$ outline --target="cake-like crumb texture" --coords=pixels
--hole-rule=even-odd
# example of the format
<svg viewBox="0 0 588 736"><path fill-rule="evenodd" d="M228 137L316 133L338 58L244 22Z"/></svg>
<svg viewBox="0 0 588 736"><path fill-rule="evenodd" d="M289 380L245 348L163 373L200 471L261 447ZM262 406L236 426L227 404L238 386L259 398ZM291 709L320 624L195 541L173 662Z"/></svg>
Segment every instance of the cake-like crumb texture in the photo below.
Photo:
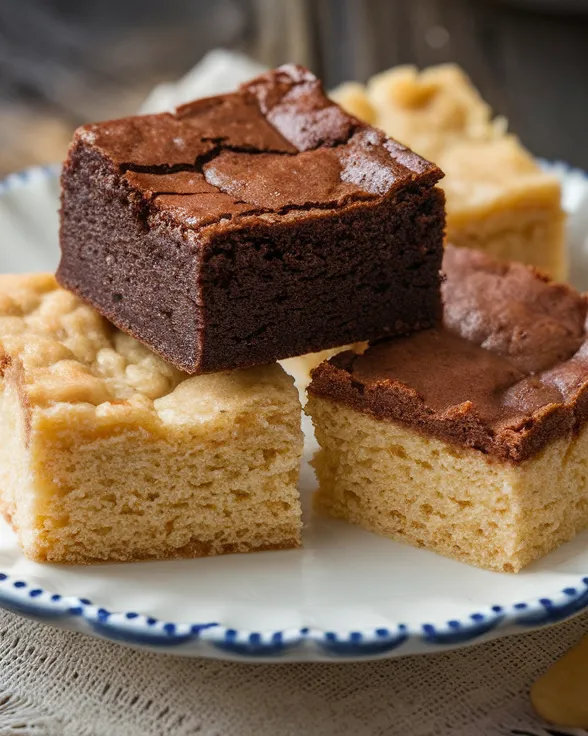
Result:
<svg viewBox="0 0 588 736"><path fill-rule="evenodd" d="M588 525L588 430L556 440L537 456L519 465L497 461L478 451L448 443L393 422L384 422L346 406L310 395L307 407L312 416L320 449L313 462L320 483L314 501L317 510L382 535L439 553L472 565L500 572L516 572L572 538Z"/></svg>
<svg viewBox="0 0 588 736"><path fill-rule="evenodd" d="M588 299L566 285L553 283L531 268L518 264L501 264L482 253L447 246L444 261L444 327L372 345L362 354L339 353L313 370L307 412L312 416L321 449L315 463L320 484L316 504L330 513L372 529L490 569L516 571L588 526L588 350L587 329Z"/></svg>
<svg viewBox="0 0 588 736"><path fill-rule="evenodd" d="M58 287L52 275L25 276L0 276L0 501L4 515L11 521L26 555L40 561L75 563L173 558L292 547L300 545L301 515L297 483L302 446L299 400L291 378L277 365L191 378L172 367L129 336L120 332L74 295Z"/></svg>
<svg viewBox="0 0 588 736"><path fill-rule="evenodd" d="M447 199L447 237L454 245L479 249L503 260L516 260L533 265L562 280L568 276L564 237L564 214L562 209L560 185L557 178L544 172L515 136L507 132L504 118L493 118L491 109L482 99L460 67L450 64L433 67L420 72L413 66L401 66L374 76L365 87L354 83L343 85L333 92L334 99L351 113L381 128L387 133L440 166L446 175L442 183Z"/></svg>

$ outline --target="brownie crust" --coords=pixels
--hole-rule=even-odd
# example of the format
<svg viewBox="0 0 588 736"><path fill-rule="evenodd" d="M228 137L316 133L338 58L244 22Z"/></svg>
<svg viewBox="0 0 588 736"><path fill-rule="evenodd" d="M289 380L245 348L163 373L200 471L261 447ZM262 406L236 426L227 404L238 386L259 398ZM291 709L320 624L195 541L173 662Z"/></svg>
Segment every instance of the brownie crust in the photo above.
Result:
<svg viewBox="0 0 588 736"><path fill-rule="evenodd" d="M57 280L84 299L115 324L188 373L210 372L264 363L362 340L376 339L433 326L440 318L440 269L444 223L444 197L434 183L443 175L438 168L345 112L326 98L319 81L304 69L289 65L257 78L234 93L189 103L171 113L136 117L81 127L76 133L62 174L61 257Z"/></svg>
<svg viewBox="0 0 588 736"><path fill-rule="evenodd" d="M443 266L446 279L443 285L444 327L372 345L362 356L345 351L314 369L309 393L349 405L380 420L399 422L421 433L475 449L503 460L519 463L540 452L551 440L576 432L588 419L588 380L587 297L562 284L555 284L534 269L516 263L502 264L480 252L447 246Z"/></svg>

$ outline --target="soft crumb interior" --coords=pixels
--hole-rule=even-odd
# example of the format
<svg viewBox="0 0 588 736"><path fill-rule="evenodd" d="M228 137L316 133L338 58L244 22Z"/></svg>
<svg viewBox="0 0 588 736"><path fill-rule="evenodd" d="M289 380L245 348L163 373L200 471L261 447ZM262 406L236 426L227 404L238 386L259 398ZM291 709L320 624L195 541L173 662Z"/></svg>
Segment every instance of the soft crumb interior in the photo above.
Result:
<svg viewBox="0 0 588 736"><path fill-rule="evenodd" d="M379 421L339 404L311 396L306 408L312 417L320 449L314 461L319 483L314 504L322 511L383 535L429 549L471 564L496 571L515 572L571 538L588 524L588 427L576 437L556 440L537 456L517 466L493 460L477 451L450 445L390 422Z"/></svg>
<svg viewBox="0 0 588 736"><path fill-rule="evenodd" d="M169 411L164 429L154 432L128 424L109 428L89 427L82 410L77 417L75 409L61 405L50 411L33 413L29 446L14 441L10 457L4 457L3 489L13 489L14 522L26 553L35 559L71 563L210 555L259 549L295 547L300 544L301 514L297 484L302 446L299 403L293 385L289 391L270 391L268 400L261 391L256 400L233 412L226 410L212 416L198 415L196 405L185 404L183 412ZM15 391L7 390L0 406L0 446L9 441L10 424L14 421ZM27 467L25 476L18 470Z"/></svg>
<svg viewBox="0 0 588 736"><path fill-rule="evenodd" d="M553 279L564 280L567 276L567 261L565 247L565 216L562 210L560 185L556 178L541 171L533 159L513 137L508 137L488 143L463 141L448 148L437 161L446 174L444 186L447 199L447 240L455 245L479 249L504 261L513 260L531 264L551 275Z"/></svg>
<svg viewBox="0 0 588 736"><path fill-rule="evenodd" d="M16 390L5 390L4 382L0 377L0 511L3 515L15 528L20 526L20 513L27 517L31 498L27 496L20 496L19 490L27 486L30 478L25 449L26 439L25 414L22 410L20 399ZM22 502L19 509L17 505L17 496Z"/></svg>

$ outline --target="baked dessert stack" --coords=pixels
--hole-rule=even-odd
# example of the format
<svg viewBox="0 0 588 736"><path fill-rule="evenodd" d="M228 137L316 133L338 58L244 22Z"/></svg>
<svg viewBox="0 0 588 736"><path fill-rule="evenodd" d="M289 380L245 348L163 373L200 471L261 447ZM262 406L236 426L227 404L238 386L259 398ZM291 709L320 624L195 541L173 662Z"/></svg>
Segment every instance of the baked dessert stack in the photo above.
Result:
<svg viewBox="0 0 588 736"><path fill-rule="evenodd" d="M297 481L302 450L301 407L293 381L276 361L361 343L362 350L340 352L313 370L308 406L321 448L315 462L319 484L315 508L370 530L497 571L516 572L588 526L588 474L586 470L588 401L587 297L522 264L496 261L488 252L505 257L472 214L473 239L461 245L481 245L488 253L448 245L443 256L445 211L440 169L329 100L315 76L290 64L259 77L233 93L190 103L173 112L87 125L76 131L62 175L61 260L57 275L0 276L0 506L28 556L40 561L79 563L189 557L300 546L302 523ZM519 146L514 139L502 139L483 104L458 85L446 91L467 114L468 145L497 152ZM437 110L443 76L418 79L405 71L385 85L415 97L414 123L402 128L426 138L428 105ZM440 156L453 135L450 125L433 146ZM554 244L561 220L552 208L548 217ZM547 230L523 228L532 246ZM449 196L455 230L455 202L470 203L454 193ZM374 82L370 103L384 116ZM560 269L557 244L552 247L552 272Z"/></svg>
<svg viewBox="0 0 588 736"><path fill-rule="evenodd" d="M445 215L439 168L349 114L327 98L318 80L304 69L288 65L260 77L230 94L195 102L172 112L89 125L77 130L62 175L61 262L57 275L0 278L0 503L28 557L43 561L77 563L166 558L297 547L301 540L301 517L297 483L302 446L299 398L292 382L275 360L350 343L434 327L440 316L440 272Z"/></svg>

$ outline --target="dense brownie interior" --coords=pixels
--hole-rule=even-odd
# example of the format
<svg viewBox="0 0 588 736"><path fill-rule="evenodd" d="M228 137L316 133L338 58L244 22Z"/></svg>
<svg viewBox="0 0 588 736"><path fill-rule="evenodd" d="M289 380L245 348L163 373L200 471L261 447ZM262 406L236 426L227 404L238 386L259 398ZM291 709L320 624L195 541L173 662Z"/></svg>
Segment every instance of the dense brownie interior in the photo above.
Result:
<svg viewBox="0 0 588 736"><path fill-rule="evenodd" d="M502 265L480 252L447 246L443 264L446 280L443 286L444 327L375 344L360 357L346 351L315 369L309 392L343 402L379 419L401 422L422 432L519 463L540 450L551 440L577 430L588 418L588 350L587 329L588 299L567 285L554 283L531 268L515 263Z"/></svg>
<svg viewBox="0 0 588 736"><path fill-rule="evenodd" d="M443 195L434 185L441 175L438 168L347 114L327 99L317 78L299 67L287 66L256 79L235 93L193 102L172 113L131 118L86 126L77 131L63 173L60 282L86 299L112 321L188 372L202 372L256 364L342 344L431 326L439 316L439 270L444 223Z"/></svg>

